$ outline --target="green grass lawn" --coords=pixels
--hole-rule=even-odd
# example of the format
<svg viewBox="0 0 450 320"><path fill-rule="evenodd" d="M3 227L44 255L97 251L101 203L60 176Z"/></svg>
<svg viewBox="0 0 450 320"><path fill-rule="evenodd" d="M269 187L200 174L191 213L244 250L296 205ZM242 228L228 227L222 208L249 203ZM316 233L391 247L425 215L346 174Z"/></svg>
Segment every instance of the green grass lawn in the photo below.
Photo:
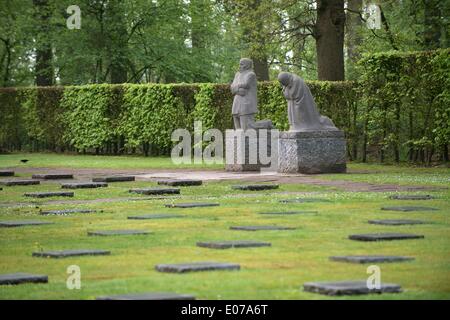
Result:
<svg viewBox="0 0 450 320"><path fill-rule="evenodd" d="M154 182L112 183L107 188L75 190L75 198L54 198L60 200L89 200L105 198L116 198L116 202L62 205L58 204L44 204L49 200L24 198L23 192L59 190L58 185L50 183L34 186L4 187L0 194L0 204L30 203L20 207L0 207L0 220L38 219L55 223L51 225L0 229L0 273L25 272L49 275L49 284L29 284L14 286L0 286L0 299L93 299L97 296L104 295L161 291L193 294L199 299L330 299L326 296L303 292L301 285L307 281L367 280L366 265L329 261L328 256L339 255L377 254L413 256L416 260L409 262L380 264L382 282L398 283L403 287L404 293L334 298L342 299L450 299L450 193L446 190L419 192L433 195L436 199L424 201L401 201L388 199L389 193L372 192L366 193L345 192L330 188L298 184L281 185L279 190L258 192L231 190L236 181L207 182L199 187L182 187L180 196L139 201L125 201L120 198L148 198L127 193L130 187L156 186ZM29 159L28 167L127 168L171 168L170 159L159 158L71 156L27 154L0 156L0 167L22 166L13 162L24 156ZM428 186L448 186L450 173L446 168L420 168L350 164L350 172L368 172L336 175L319 175L320 179L346 179L379 183L408 182ZM214 261L240 263L241 271L204 272L183 274L168 274L155 271L154 266L161 263L178 263L196 261ZM79 248L111 250L111 256L83 257L52 259L31 257L33 251L72 249ZM352 241L347 238L351 233L399 232L422 234L426 239L380 242L376 243ZM197 247L195 242L211 240L235 240L240 239L271 241L272 247L218 250ZM100 237L87 237L88 230L139 229L153 231L150 235ZM433 224L409 226L380 226L367 224L368 219L391 219L406 218L426 220ZM232 225L266 225L294 226L297 230L248 232L229 230ZM39 210L65 209L90 208L104 211L98 213L45 217L39 215ZM439 208L439 211L406 213L383 211L379 208L386 205L415 205ZM70 290L66 288L67 268L70 264L81 267L81 290ZM166 202L219 202L219 207L180 209L164 208ZM178 213L185 216L181 218L155 220L129 220L126 216L147 213ZM282 204L278 200L296 197L293 192L304 193L304 197L327 198L330 202ZM279 216L261 215L257 212L270 211L315 210L319 212L300 215ZM377 181L381 173L385 178Z"/></svg>

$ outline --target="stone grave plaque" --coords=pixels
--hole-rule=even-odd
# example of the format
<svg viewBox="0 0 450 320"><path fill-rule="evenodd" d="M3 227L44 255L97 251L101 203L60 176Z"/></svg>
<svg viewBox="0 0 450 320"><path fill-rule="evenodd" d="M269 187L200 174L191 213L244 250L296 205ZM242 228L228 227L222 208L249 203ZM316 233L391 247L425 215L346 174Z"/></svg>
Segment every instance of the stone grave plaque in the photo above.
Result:
<svg viewBox="0 0 450 320"><path fill-rule="evenodd" d="M108 185L107 183L99 182L79 182L75 183L66 183L61 185L61 188L66 189L75 189L90 188L94 188L107 187Z"/></svg>
<svg viewBox="0 0 450 320"><path fill-rule="evenodd" d="M61 174L34 174L32 175L32 179L52 180L67 179L73 179L73 174L59 173Z"/></svg>
<svg viewBox="0 0 450 320"><path fill-rule="evenodd" d="M26 283L48 283L48 276L46 275L38 275L26 273L18 272L20 273L5 274L1 274L0 277L0 285L16 285Z"/></svg>
<svg viewBox="0 0 450 320"><path fill-rule="evenodd" d="M173 204L165 204L165 207L172 208L189 208L202 207L206 207L219 206L219 204L217 203L177 203Z"/></svg>
<svg viewBox="0 0 450 320"><path fill-rule="evenodd" d="M429 207L415 206L392 206L390 207L382 207L381 210L390 211L412 212L415 211L436 211L440 209L438 209Z"/></svg>
<svg viewBox="0 0 450 320"><path fill-rule="evenodd" d="M411 257L397 256L372 255L365 255L367 256L359 255L355 255L353 256L333 256L329 258L332 261L346 262L363 264L368 263L383 263L388 262L386 263L398 262L411 261L415 259Z"/></svg>
<svg viewBox="0 0 450 320"><path fill-rule="evenodd" d="M142 230L103 230L98 231L89 231L88 234L90 236L108 236L127 235L146 235L150 234L150 232Z"/></svg>
<svg viewBox="0 0 450 320"><path fill-rule="evenodd" d="M373 234L359 234L351 235L350 234L349 239L353 240L364 241L381 241L400 240L417 239L421 239L425 237L423 235L419 235L402 233L375 233Z"/></svg>
<svg viewBox="0 0 450 320"><path fill-rule="evenodd" d="M178 188L136 188L134 189L130 189L129 191L130 193L134 193L146 195L156 195L175 194L180 194L180 189Z"/></svg>
<svg viewBox="0 0 450 320"><path fill-rule="evenodd" d="M83 249L76 249L74 250L69 250L51 251L33 252L32 255L34 257L56 258L62 258L80 256L85 256L106 255L110 255L110 251L103 250Z"/></svg>
<svg viewBox="0 0 450 320"><path fill-rule="evenodd" d="M164 219L173 218L177 218L184 217L183 215L173 214L166 214L162 213L160 214L149 214L132 216L128 216L128 219L141 220Z"/></svg>
<svg viewBox="0 0 450 320"><path fill-rule="evenodd" d="M57 192L37 192L25 193L24 196L27 197L39 198L56 197L73 197L75 193L71 192L63 192L59 191Z"/></svg>
<svg viewBox="0 0 450 320"><path fill-rule="evenodd" d="M419 220L401 219L385 219L383 220L369 220L368 222L369 224L386 225L396 226L401 225L408 225L425 224L428 222Z"/></svg>
<svg viewBox="0 0 450 320"><path fill-rule="evenodd" d="M124 182L135 181L135 176L107 176L105 177L96 177L91 180L94 182Z"/></svg>
<svg viewBox="0 0 450 320"><path fill-rule="evenodd" d="M276 226L268 225L270 226L264 225L260 225L258 226L231 226L230 229L233 230L249 231L272 230L294 230L297 228L280 226Z"/></svg>
<svg viewBox="0 0 450 320"><path fill-rule="evenodd" d="M202 185L202 180L186 179L162 179L164 180L159 180L157 181L158 185L178 186L197 186Z"/></svg>
<svg viewBox="0 0 450 320"><path fill-rule="evenodd" d="M401 288L398 284L382 283L381 282L380 289L369 289L366 280L358 280L356 281L350 281L328 282L311 282L303 284L304 291L316 293L333 296L348 295L357 295L375 293L401 293Z"/></svg>
<svg viewBox="0 0 450 320"><path fill-rule="evenodd" d="M248 240L235 240L233 241L221 241L201 242L197 242L197 246L200 247L216 249L242 248L261 247L271 246L271 243L258 241Z"/></svg>
<svg viewBox="0 0 450 320"><path fill-rule="evenodd" d="M97 210L83 209L66 209L64 210L57 210L41 211L40 214L43 215L67 215L77 213L95 213L96 211Z"/></svg>
<svg viewBox="0 0 450 320"><path fill-rule="evenodd" d="M253 184L249 185L236 185L232 186L232 189L238 190L251 191L258 191L267 190L278 189L279 187L279 185L275 184Z"/></svg>
<svg viewBox="0 0 450 320"><path fill-rule="evenodd" d="M96 298L96 300L195 300L195 296L184 294L171 293L161 292L147 292L149 293L127 294L123 295L105 296L101 296Z"/></svg>
<svg viewBox="0 0 450 320"><path fill-rule="evenodd" d="M31 180L23 179L21 180L2 180L0 181L0 185L9 186L30 185L36 185L40 184L40 181L38 180Z"/></svg>
<svg viewBox="0 0 450 320"><path fill-rule="evenodd" d="M182 273L204 271L210 271L233 270L240 270L240 265L234 263L212 262L194 262L192 263L170 264L160 264L155 266L155 269L160 272L178 273Z"/></svg>
<svg viewBox="0 0 450 320"><path fill-rule="evenodd" d="M53 222L49 222L36 220L8 220L6 221L0 221L0 227L14 227L27 226L31 226L44 225L53 224Z"/></svg>

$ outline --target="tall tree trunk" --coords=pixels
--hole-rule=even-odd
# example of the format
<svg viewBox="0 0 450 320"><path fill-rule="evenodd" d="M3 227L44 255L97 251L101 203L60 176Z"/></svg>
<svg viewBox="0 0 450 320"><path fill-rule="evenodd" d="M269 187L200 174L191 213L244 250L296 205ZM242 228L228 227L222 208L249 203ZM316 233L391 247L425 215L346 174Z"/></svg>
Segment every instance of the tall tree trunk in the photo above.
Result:
<svg viewBox="0 0 450 320"><path fill-rule="evenodd" d="M107 45L108 46L110 65L110 83L118 84L127 82L127 68L128 46L128 36L125 19L124 4L117 0L110 0L107 5L106 10L106 27L108 30L109 41Z"/></svg>
<svg viewBox="0 0 450 320"><path fill-rule="evenodd" d="M34 10L35 8L36 34L36 49L35 78L36 86L51 86L54 82L53 55L50 34L50 28L51 8L48 0L33 0Z"/></svg>
<svg viewBox="0 0 450 320"><path fill-rule="evenodd" d="M344 0L317 0L317 20L315 28L318 74L318 80L341 81L345 80L344 61L344 27L346 19L344 9Z"/></svg>
<svg viewBox="0 0 450 320"><path fill-rule="evenodd" d="M269 81L269 68L268 64L267 59L266 57L257 57L253 58L252 56L252 58L254 65L254 70L258 81Z"/></svg>
<svg viewBox="0 0 450 320"><path fill-rule="evenodd" d="M424 47L427 49L436 49L440 47L441 29L440 19L441 17L441 13L439 5L440 0L423 0L424 6Z"/></svg>

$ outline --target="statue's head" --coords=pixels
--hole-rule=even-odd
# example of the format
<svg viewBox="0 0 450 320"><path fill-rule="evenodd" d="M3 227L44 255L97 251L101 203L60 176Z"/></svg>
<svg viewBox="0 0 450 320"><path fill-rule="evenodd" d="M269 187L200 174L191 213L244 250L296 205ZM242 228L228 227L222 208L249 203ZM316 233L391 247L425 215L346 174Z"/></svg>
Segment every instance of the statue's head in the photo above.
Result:
<svg viewBox="0 0 450 320"><path fill-rule="evenodd" d="M253 61L251 59L247 58L242 58L240 61L240 65L239 69L241 72L247 70L252 70L253 68Z"/></svg>
<svg viewBox="0 0 450 320"><path fill-rule="evenodd" d="M282 72L278 75L278 79L280 83L284 86L289 86L291 84L292 80L292 74L287 72Z"/></svg>

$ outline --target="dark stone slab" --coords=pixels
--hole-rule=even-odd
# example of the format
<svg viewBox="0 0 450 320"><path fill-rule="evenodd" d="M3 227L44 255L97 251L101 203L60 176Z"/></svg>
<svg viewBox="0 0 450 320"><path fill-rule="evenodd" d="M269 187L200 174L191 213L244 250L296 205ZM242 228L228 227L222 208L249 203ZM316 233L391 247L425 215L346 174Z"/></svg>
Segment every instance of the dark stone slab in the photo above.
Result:
<svg viewBox="0 0 450 320"><path fill-rule="evenodd" d="M240 270L240 265L232 263L212 262L196 262L194 263L170 264L160 264L155 266L155 269L160 272L179 273L193 272L202 271L206 271L229 270Z"/></svg>
<svg viewBox="0 0 450 320"><path fill-rule="evenodd" d="M73 179L73 174L64 174L60 173L62 174L34 174L32 175L32 179L37 179L50 180L69 179Z"/></svg>
<svg viewBox="0 0 450 320"><path fill-rule="evenodd" d="M387 219L385 220L369 220L368 222L369 224L386 225L398 226L399 225L408 225L425 224L429 222L419 220L401 219Z"/></svg>
<svg viewBox="0 0 450 320"><path fill-rule="evenodd" d="M14 171L0 170L0 176L14 176Z"/></svg>
<svg viewBox="0 0 450 320"><path fill-rule="evenodd" d="M95 213L96 211L97 210L81 209L67 209L65 210L59 210L41 211L40 214L43 215L67 215L77 213Z"/></svg>
<svg viewBox="0 0 450 320"><path fill-rule="evenodd" d="M180 189L178 188L147 188L139 189L135 188L137 189L130 189L129 191L130 193L134 193L148 195L155 195L174 194L180 194Z"/></svg>
<svg viewBox="0 0 450 320"><path fill-rule="evenodd" d="M148 292L150 293L128 294L124 295L106 296L97 297L96 300L195 300L195 296L184 294L169 293L161 292Z"/></svg>
<svg viewBox="0 0 450 320"><path fill-rule="evenodd" d="M427 200L434 199L434 197L430 195L393 195L389 197L390 199L399 200Z"/></svg>
<svg viewBox="0 0 450 320"><path fill-rule="evenodd" d="M25 185L36 185L40 184L40 181L36 180L29 180L23 179L25 180L6 180L0 181L0 185L10 186Z"/></svg>
<svg viewBox="0 0 450 320"><path fill-rule="evenodd" d="M158 185L181 186L197 186L202 185L202 180L182 179L167 179L165 180L159 180L157 181Z"/></svg>
<svg viewBox="0 0 450 320"><path fill-rule="evenodd" d="M103 231L92 231L88 232L88 235L91 236L107 236L126 235L146 235L150 234L150 232L141 230L105 230Z"/></svg>
<svg viewBox="0 0 450 320"><path fill-rule="evenodd" d="M275 184L254 184L250 185L238 185L232 186L232 189L238 190L251 191L256 191L267 190L278 189L279 187L279 185Z"/></svg>
<svg viewBox="0 0 450 320"><path fill-rule="evenodd" d="M306 203L323 202L331 202L331 201L327 199L313 198L298 198L294 199L289 199L279 200L280 203Z"/></svg>
<svg viewBox="0 0 450 320"><path fill-rule="evenodd" d="M106 177L97 177L92 179L93 182L122 182L135 181L135 176L108 176Z"/></svg>
<svg viewBox="0 0 450 320"><path fill-rule="evenodd" d="M75 193L71 192L63 192L57 191L59 192L39 192L25 193L24 196L27 197L41 198L54 197L73 197Z"/></svg>
<svg viewBox="0 0 450 320"><path fill-rule="evenodd" d="M386 262L390 263L394 262L398 262L411 261L415 259L411 257L397 256L389 256L375 255L371 255L369 256L333 256L329 258L332 261L345 262L365 264L366 263L382 263Z"/></svg>
<svg viewBox="0 0 450 320"><path fill-rule="evenodd" d="M66 183L61 185L62 188L65 189L73 189L90 188L94 188L107 187L108 185L107 183L101 182L79 182L75 183Z"/></svg>
<svg viewBox="0 0 450 320"><path fill-rule="evenodd" d="M351 235L350 234L349 239L353 240L364 241L381 241L400 240L417 239L421 239L425 237L422 235L409 234L401 233L376 233L374 234L361 234Z"/></svg>
<svg viewBox="0 0 450 320"><path fill-rule="evenodd" d="M366 280L358 280L356 281L325 282L311 282L303 284L304 291L316 293L333 296L348 295L357 295L375 293L398 293L402 292L401 287L396 284L385 283L380 285L380 289L368 289Z"/></svg>
<svg viewBox="0 0 450 320"><path fill-rule="evenodd" d="M261 226L231 226L230 229L232 230L251 231L270 230L295 230L296 228L280 226L263 226L259 225Z"/></svg>
<svg viewBox="0 0 450 320"><path fill-rule="evenodd" d="M141 220L159 219L176 218L184 217L183 215L171 214L145 214L147 215L129 216L128 219Z"/></svg>
<svg viewBox="0 0 450 320"><path fill-rule="evenodd" d="M390 211L413 212L411 211L436 211L440 209L438 209L429 207L413 206L396 206L394 207L382 207L381 210Z"/></svg>
<svg viewBox="0 0 450 320"><path fill-rule="evenodd" d="M269 212L259 212L259 214L268 215L287 215L304 214L316 214L319 212L317 211L310 211L307 210L303 211L293 211Z"/></svg>
<svg viewBox="0 0 450 320"><path fill-rule="evenodd" d="M29 226L44 225L53 224L53 222L48 222L36 220L9 220L5 221L0 221L0 227L12 227Z"/></svg>
<svg viewBox="0 0 450 320"><path fill-rule="evenodd" d="M105 255L110 255L110 251L100 250L82 249L78 249L80 250L71 250L51 251L33 252L32 255L34 257L56 258L62 258L80 256L84 256Z"/></svg>
<svg viewBox="0 0 450 320"><path fill-rule="evenodd" d="M265 242L256 241L248 240L239 240L235 241L223 241L201 242L197 242L197 246L200 247L216 249L242 248L259 247L271 246L271 243Z"/></svg>
<svg viewBox="0 0 450 320"><path fill-rule="evenodd" d="M48 283L48 276L46 275L37 275L26 273L13 273L11 274L1 274L0 277L0 285L14 285L26 283Z"/></svg>
<svg viewBox="0 0 450 320"><path fill-rule="evenodd" d="M174 204L165 204L165 207L174 208L187 208L202 207L206 207L219 206L219 204L217 203L178 203Z"/></svg>

